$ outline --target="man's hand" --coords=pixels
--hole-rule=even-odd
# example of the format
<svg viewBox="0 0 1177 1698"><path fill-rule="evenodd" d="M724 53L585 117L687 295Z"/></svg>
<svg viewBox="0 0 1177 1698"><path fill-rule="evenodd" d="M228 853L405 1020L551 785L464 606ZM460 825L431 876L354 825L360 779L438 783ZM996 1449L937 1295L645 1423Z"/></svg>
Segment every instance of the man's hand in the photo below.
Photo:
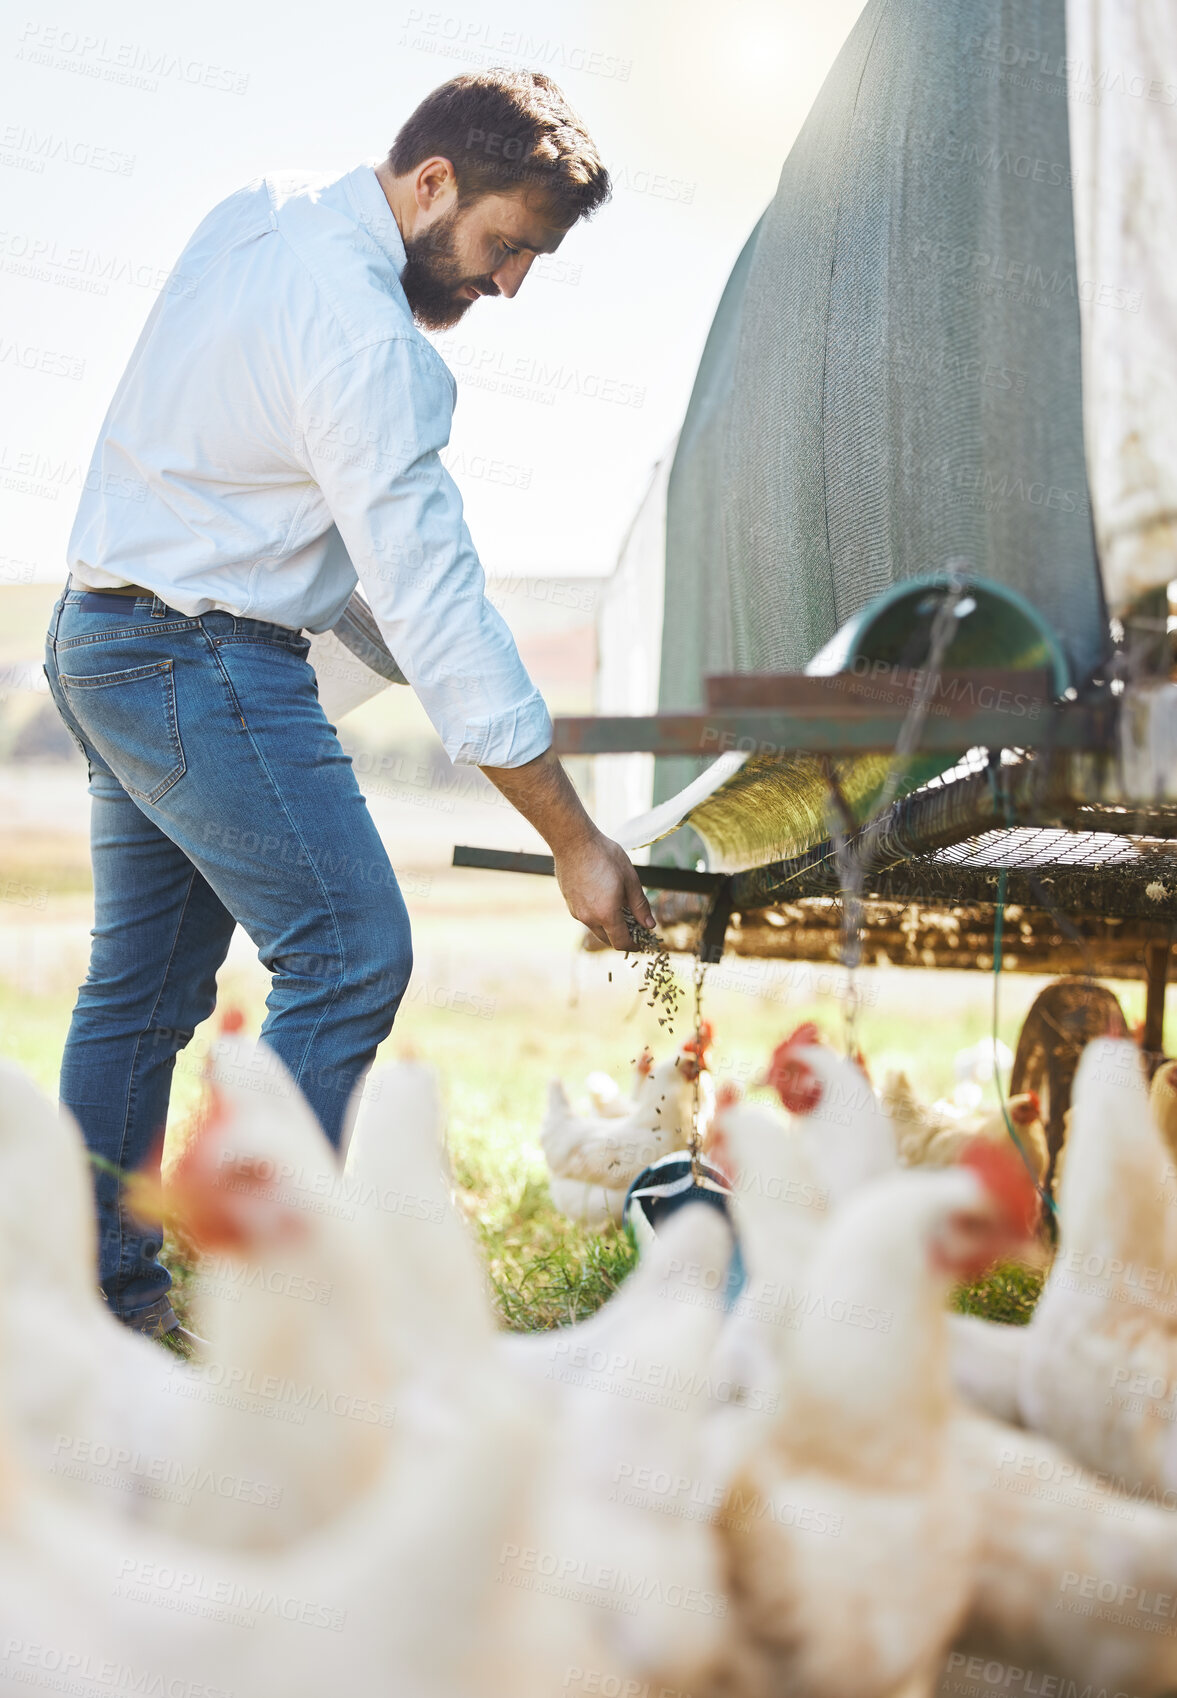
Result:
<svg viewBox="0 0 1177 1698"><path fill-rule="evenodd" d="M570 912L601 941L623 951L634 947L622 909L628 909L640 926L654 930L654 916L626 851L596 829L552 749L519 768L481 768L501 792L536 828L552 848L557 881Z"/></svg>
<svg viewBox="0 0 1177 1698"><path fill-rule="evenodd" d="M592 836L562 852L554 851L556 878L570 913L599 939L619 950L629 950L635 946L622 910L626 908L643 928L654 930L654 918L634 868L625 851L617 844L594 828Z"/></svg>

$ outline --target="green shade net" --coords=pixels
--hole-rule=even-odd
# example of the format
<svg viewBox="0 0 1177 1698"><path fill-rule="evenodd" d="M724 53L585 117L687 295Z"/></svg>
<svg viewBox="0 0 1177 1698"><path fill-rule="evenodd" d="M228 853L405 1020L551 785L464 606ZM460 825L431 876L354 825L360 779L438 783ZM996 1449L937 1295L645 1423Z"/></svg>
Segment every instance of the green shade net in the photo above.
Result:
<svg viewBox="0 0 1177 1698"><path fill-rule="evenodd" d="M1064 0L868 0L785 163L776 195L738 259L709 334L669 480L660 709L701 708L706 673L802 670L841 625L895 581L941 571L953 559L1025 596L1054 632L1074 678L1088 677L1107 651L1107 626L1092 533L1081 418L1079 304L1070 187ZM824 794L814 762L801 757L792 771L764 771L762 828L742 848L729 842L718 858L752 863L767 850L798 852L824 833ZM842 782L863 815L878 789L880 762L841 762ZM700 773L699 760L665 757L656 763L655 802L665 801ZM719 850L716 792L708 833Z"/></svg>

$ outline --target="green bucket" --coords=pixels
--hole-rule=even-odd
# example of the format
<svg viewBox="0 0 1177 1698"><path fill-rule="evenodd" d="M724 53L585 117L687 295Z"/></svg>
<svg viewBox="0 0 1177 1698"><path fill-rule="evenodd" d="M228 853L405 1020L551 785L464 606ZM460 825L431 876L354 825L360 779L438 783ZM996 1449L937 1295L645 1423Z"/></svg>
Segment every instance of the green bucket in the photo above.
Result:
<svg viewBox="0 0 1177 1698"><path fill-rule="evenodd" d="M1057 637L1039 612L1021 594L991 580L969 574L954 577L946 572L902 580L869 602L838 631L805 668L808 674L823 676L841 672L863 671L871 665L918 669L926 665L930 651L932 623L946 593L956 585L960 591L957 606L959 621L942 663L946 670L981 668L1048 671L1056 696L1062 696L1072 684L1067 660Z"/></svg>
<svg viewBox="0 0 1177 1698"><path fill-rule="evenodd" d="M1040 614L1021 595L988 579L948 571L901 581L868 603L842 627L805 668L810 675L919 671L927 666L932 646L932 623L948 592L957 594L958 623L940 664L946 669L1043 670L1050 676L1056 697L1064 695L1071 683L1069 668L1059 642ZM734 872L800 856L826 841L829 830L829 789L826 763L819 756L800 750L786 756L752 754L740 769L686 814L712 870ZM887 754L837 756L832 762L846 805L858 824L866 821L878 806L887 783L891 759ZM953 755L918 751L905 765L894 794L903 796L954 765Z"/></svg>

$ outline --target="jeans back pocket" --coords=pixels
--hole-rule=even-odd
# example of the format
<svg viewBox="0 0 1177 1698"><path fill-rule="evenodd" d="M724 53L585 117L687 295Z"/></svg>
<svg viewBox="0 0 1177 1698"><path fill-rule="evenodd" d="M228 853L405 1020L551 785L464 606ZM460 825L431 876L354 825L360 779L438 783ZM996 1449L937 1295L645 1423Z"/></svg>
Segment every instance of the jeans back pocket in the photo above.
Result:
<svg viewBox="0 0 1177 1698"><path fill-rule="evenodd" d="M178 728L172 659L92 676L58 675L70 707L85 737L89 739L129 794L153 804L186 772L186 762Z"/></svg>

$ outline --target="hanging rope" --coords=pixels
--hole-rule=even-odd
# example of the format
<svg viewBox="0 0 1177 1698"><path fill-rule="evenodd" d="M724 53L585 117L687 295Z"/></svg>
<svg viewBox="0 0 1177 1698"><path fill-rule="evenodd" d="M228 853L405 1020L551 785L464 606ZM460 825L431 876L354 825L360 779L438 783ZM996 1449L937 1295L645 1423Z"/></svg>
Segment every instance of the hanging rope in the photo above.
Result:
<svg viewBox="0 0 1177 1698"><path fill-rule="evenodd" d="M866 821L856 821L829 756L822 756L822 768L832 803L830 833L842 904L839 954L847 975L842 1004L846 1053L853 1054L859 1049L857 1027L861 1003L857 979L864 933L862 895L873 857L865 833L894 803L901 780L917 749L926 717L948 652L961 620L973 609L967 600L968 578L962 562L953 560L947 567L948 581L932 619L928 654L913 701L902 724L877 801Z"/></svg>

